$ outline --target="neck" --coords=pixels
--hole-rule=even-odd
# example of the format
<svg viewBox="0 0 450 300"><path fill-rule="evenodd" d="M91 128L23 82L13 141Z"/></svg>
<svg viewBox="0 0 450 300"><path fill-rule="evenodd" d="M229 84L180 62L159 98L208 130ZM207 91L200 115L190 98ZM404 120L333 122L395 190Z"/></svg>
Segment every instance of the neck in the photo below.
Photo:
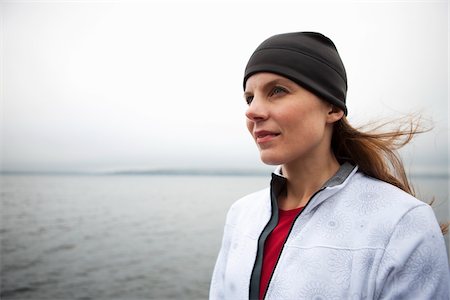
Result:
<svg viewBox="0 0 450 300"><path fill-rule="evenodd" d="M287 210L305 206L314 193L318 191L328 179L329 179L339 170L340 166L337 160L332 152L328 152L329 155L321 156L319 159L301 160L285 164L282 167L283 174L287 179L287 183L286 194L278 200L280 209Z"/></svg>

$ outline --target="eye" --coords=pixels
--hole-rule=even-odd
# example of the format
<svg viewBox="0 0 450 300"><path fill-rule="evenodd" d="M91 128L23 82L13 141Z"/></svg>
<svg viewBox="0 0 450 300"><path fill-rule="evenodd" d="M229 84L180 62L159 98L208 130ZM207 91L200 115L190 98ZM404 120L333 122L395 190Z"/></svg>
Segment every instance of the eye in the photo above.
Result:
<svg viewBox="0 0 450 300"><path fill-rule="evenodd" d="M245 95L244 97L247 104L250 105L253 100L254 96L252 95Z"/></svg>
<svg viewBox="0 0 450 300"><path fill-rule="evenodd" d="M285 88L278 86L276 86L271 90L270 95L271 96L275 96L283 93L287 93L287 90Z"/></svg>

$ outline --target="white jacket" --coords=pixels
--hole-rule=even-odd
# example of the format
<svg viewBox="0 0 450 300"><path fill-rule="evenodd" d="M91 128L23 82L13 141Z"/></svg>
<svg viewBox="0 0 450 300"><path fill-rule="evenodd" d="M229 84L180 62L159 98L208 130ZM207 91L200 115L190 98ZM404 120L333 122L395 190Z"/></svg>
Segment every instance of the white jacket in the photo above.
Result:
<svg viewBox="0 0 450 300"><path fill-rule="evenodd" d="M319 192L314 195L295 221L283 248L268 287L265 299L449 299L450 279L448 262L444 240L431 207L390 184L368 177L349 164L344 164L339 171ZM285 184L285 179L277 170L272 176L271 187L249 195L235 202L228 212L221 249L215 266L210 289L210 299L230 299L235 300L253 298L259 291L259 281L262 253L265 239L277 222L277 196Z"/></svg>

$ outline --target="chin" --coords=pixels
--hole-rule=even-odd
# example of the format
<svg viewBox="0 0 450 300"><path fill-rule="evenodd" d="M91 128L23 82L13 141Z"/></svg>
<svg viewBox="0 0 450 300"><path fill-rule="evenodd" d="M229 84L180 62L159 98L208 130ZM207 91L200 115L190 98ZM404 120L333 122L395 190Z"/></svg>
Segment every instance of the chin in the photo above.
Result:
<svg viewBox="0 0 450 300"><path fill-rule="evenodd" d="M263 153L261 153L260 158L263 163L267 165L282 165L284 162L284 160L279 157L278 157L274 155L270 155Z"/></svg>

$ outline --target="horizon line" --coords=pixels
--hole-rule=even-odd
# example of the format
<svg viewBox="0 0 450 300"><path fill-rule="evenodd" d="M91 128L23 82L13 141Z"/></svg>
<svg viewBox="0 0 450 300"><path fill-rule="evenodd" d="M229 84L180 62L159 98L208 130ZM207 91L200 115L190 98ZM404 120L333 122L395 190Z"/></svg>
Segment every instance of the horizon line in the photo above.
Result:
<svg viewBox="0 0 450 300"><path fill-rule="evenodd" d="M204 168L158 168L160 169L136 170L97 171L84 171L64 170L60 171L56 170L0 170L0 175L41 175L92 176L267 176L271 174L273 170L268 170L253 168L232 168L216 168L212 169ZM444 170L434 171L427 170L423 171L419 171L409 172L408 177L416 177L449 178L450 176L449 172Z"/></svg>

